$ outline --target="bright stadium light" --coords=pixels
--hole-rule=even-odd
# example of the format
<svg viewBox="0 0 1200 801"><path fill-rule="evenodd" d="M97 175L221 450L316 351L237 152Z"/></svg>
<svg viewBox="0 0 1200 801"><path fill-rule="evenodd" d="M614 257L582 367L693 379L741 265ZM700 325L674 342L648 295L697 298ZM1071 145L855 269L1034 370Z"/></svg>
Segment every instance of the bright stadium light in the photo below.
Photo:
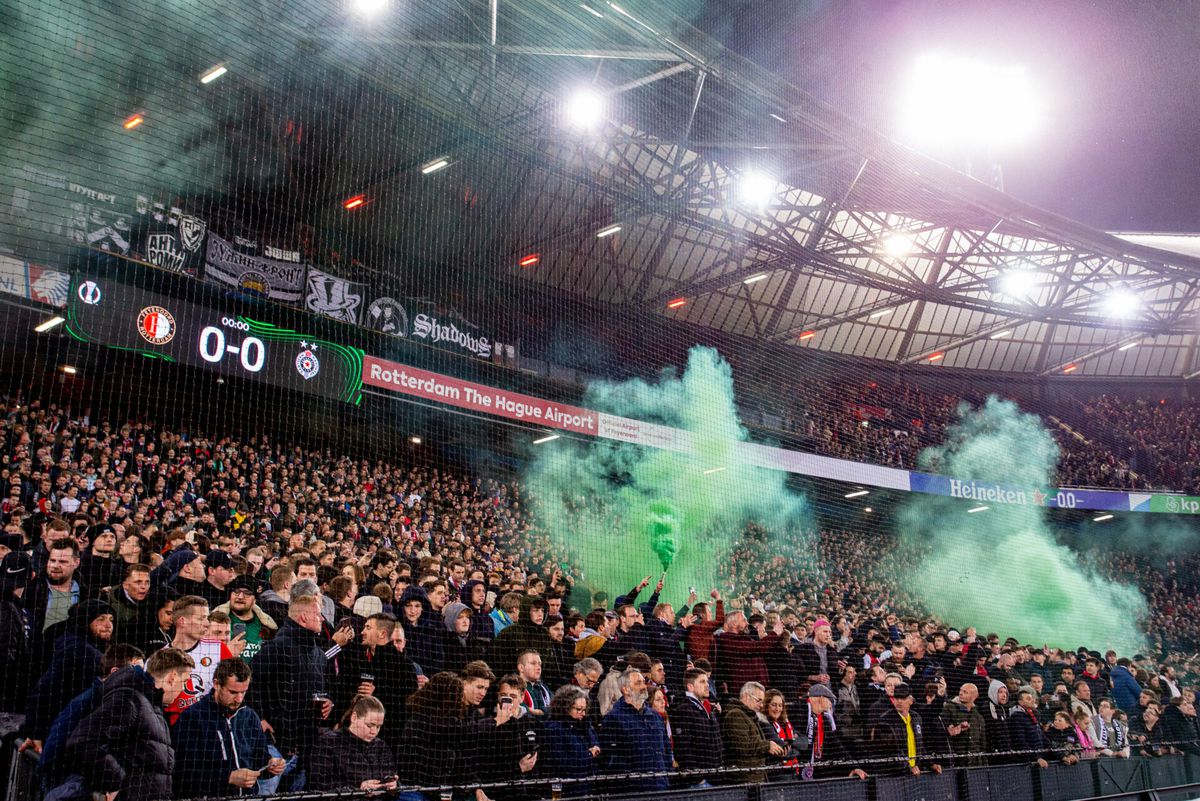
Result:
<svg viewBox="0 0 1200 801"><path fill-rule="evenodd" d="M778 184L775 179L763 173L755 171L747 171L740 178L737 189L738 199L741 204L764 210L775 198Z"/></svg>
<svg viewBox="0 0 1200 801"><path fill-rule="evenodd" d="M560 435L556 434L550 434L534 440L532 444L537 445L543 444L560 438Z"/></svg>
<svg viewBox="0 0 1200 801"><path fill-rule="evenodd" d="M66 319L57 315L49 318L34 327L34 331L38 333L44 333L63 323Z"/></svg>
<svg viewBox="0 0 1200 801"><path fill-rule="evenodd" d="M999 292L1015 300L1030 300L1037 290L1042 277L1039 273L1033 271L1021 269L1013 269L1000 276L998 283Z"/></svg>
<svg viewBox="0 0 1200 801"><path fill-rule="evenodd" d="M1103 301L1104 309L1109 316L1116 318L1127 318L1133 316L1138 310L1141 305L1141 301L1136 294L1126 289L1119 288L1111 291Z"/></svg>
<svg viewBox="0 0 1200 801"><path fill-rule="evenodd" d="M384 11L388 6L389 0L351 0L350 5L353 11L358 14L367 17L372 17L377 15Z"/></svg>
<svg viewBox="0 0 1200 801"><path fill-rule="evenodd" d="M1022 66L989 64L973 58L935 53L918 58L907 76L900 95L900 136L912 145L936 148L993 150L1020 144L1028 140L1038 127L1041 114L1037 93L1028 72Z"/></svg>
<svg viewBox="0 0 1200 801"><path fill-rule="evenodd" d="M869 490L858 490L846 494L845 493L843 497L847 499L851 499L868 495L869 494Z"/></svg>
<svg viewBox="0 0 1200 801"><path fill-rule="evenodd" d="M915 241L911 235L901 232L898 232L887 235L883 240L883 249L886 254L894 258L902 258L908 256L913 252L915 245Z"/></svg>
<svg viewBox="0 0 1200 801"><path fill-rule="evenodd" d="M597 128L605 118L607 103L603 94L591 88L582 88L573 91L564 104L564 113L565 121L570 127L587 130Z"/></svg>
<svg viewBox="0 0 1200 801"><path fill-rule="evenodd" d="M214 65L202 75L199 80L201 84L207 85L211 83L224 75L228 72L228 68L223 64Z"/></svg>

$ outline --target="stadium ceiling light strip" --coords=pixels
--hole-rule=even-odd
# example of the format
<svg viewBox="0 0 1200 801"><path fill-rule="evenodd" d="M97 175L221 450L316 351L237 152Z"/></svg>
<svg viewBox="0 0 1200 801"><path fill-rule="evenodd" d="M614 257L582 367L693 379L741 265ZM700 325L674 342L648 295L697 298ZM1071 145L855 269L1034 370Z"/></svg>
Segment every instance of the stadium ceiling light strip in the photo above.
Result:
<svg viewBox="0 0 1200 801"><path fill-rule="evenodd" d="M1104 514L1093 518L1093 522L1102 522L1113 519L1114 515L1112 514Z"/></svg>
<svg viewBox="0 0 1200 801"><path fill-rule="evenodd" d="M1005 330L995 333L990 336L990 339L999 339L1007 337L1012 335L1013 331L1012 329Z"/></svg>
<svg viewBox="0 0 1200 801"><path fill-rule="evenodd" d="M143 114L139 113L134 113L127 118L123 123L123 127L127 130L130 130L139 126L144 123L145 119Z"/></svg>
<svg viewBox="0 0 1200 801"><path fill-rule="evenodd" d="M77 368L71 365L63 365L60 369L64 374L71 375L75 375L77 372Z"/></svg>
<svg viewBox="0 0 1200 801"><path fill-rule="evenodd" d="M623 228L618 224L614 224L602 229L596 233L596 238L603 238L611 236L619 232Z"/></svg>
<svg viewBox="0 0 1200 801"><path fill-rule="evenodd" d="M38 333L44 333L52 329L66 321L64 317L58 315L51 317L34 327L34 331Z"/></svg>
<svg viewBox="0 0 1200 801"><path fill-rule="evenodd" d="M1078 370L1079 365L1075 363L1071 363L1063 367L1062 373L1069 374L1074 372Z"/></svg>
<svg viewBox="0 0 1200 801"><path fill-rule="evenodd" d="M816 331L812 330L802 332L798 337L798 340L801 341L811 339L816 336Z"/></svg>
<svg viewBox="0 0 1200 801"><path fill-rule="evenodd" d="M667 303L666 306L669 309L676 309L684 306L687 302L685 298L675 298Z"/></svg>
<svg viewBox="0 0 1200 801"><path fill-rule="evenodd" d="M787 124L787 120L781 116L772 112L768 114L770 118L773 119L782 124Z"/></svg>
<svg viewBox="0 0 1200 801"><path fill-rule="evenodd" d="M843 497L847 499L851 499L864 496L869 494L869 490L862 489L864 490L859 490L849 493L845 494Z"/></svg>
<svg viewBox="0 0 1200 801"><path fill-rule="evenodd" d="M868 319L876 319L893 313L895 309L885 309L873 313L868 316Z"/></svg>
<svg viewBox="0 0 1200 801"><path fill-rule="evenodd" d="M366 204L367 200L364 195L356 195L350 198L349 198L342 203L345 210L353 210Z"/></svg>
<svg viewBox="0 0 1200 801"><path fill-rule="evenodd" d="M410 439L410 443L416 445L420 445L423 441L421 437L417 436L411 436Z"/></svg>
<svg viewBox="0 0 1200 801"><path fill-rule="evenodd" d="M529 267L537 264L540 260L540 254L536 253L532 253L520 259L518 263L519 267Z"/></svg>
<svg viewBox="0 0 1200 801"><path fill-rule="evenodd" d="M446 157L440 157L424 165L420 168L423 175L428 175L441 170L448 166L450 162Z"/></svg>
<svg viewBox="0 0 1200 801"><path fill-rule="evenodd" d="M1118 351L1123 352L1131 349L1138 346L1138 342L1134 341L1126 344L1118 348Z"/></svg>
<svg viewBox="0 0 1200 801"><path fill-rule="evenodd" d="M749 277L743 280L743 284L749 285L755 283L764 279L768 277L768 273L760 273Z"/></svg>
<svg viewBox="0 0 1200 801"><path fill-rule="evenodd" d="M725 466L718 466L720 467L711 468L703 471L703 475L709 475L724 471L727 469Z"/></svg>
<svg viewBox="0 0 1200 801"><path fill-rule="evenodd" d="M212 67L202 75L199 80L201 84L207 85L217 80L228 72L228 68L223 64L217 64Z"/></svg>
<svg viewBox="0 0 1200 801"><path fill-rule="evenodd" d="M537 445L543 444L560 438L560 434L551 434L534 440L532 444Z"/></svg>
<svg viewBox="0 0 1200 801"><path fill-rule="evenodd" d="M945 352L935 352L927 357L927 361L934 362L942 360L946 356Z"/></svg>
<svg viewBox="0 0 1200 801"><path fill-rule="evenodd" d="M580 6L581 8L594 16L598 18L603 19L604 17L603 13L593 8L585 3L581 3Z"/></svg>
<svg viewBox="0 0 1200 801"><path fill-rule="evenodd" d="M967 514L972 514L988 510L989 506L985 505L981 505L967 510Z"/></svg>

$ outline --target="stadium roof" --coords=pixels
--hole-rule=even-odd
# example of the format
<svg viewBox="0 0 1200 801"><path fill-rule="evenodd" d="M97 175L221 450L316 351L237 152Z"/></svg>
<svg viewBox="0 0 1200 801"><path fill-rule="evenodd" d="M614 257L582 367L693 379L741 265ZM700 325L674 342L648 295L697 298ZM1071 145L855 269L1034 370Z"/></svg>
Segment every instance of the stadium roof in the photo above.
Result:
<svg viewBox="0 0 1200 801"><path fill-rule="evenodd" d="M1054 375L1193 377L1198 367L1200 254L1152 240L1106 234L1019 201L869 131L802 91L740 59L682 22L658 0L463 0L455 3L395 4L377 20L352 19L339 4L280 6L291 21L262 27L256 46L286 54L287 73L233 69L226 80L239 81L251 115L270 102L296 116L320 116L306 146L285 153L283 169L309 197L297 209L328 209L311 215L408 255L459 264L478 279L546 288L760 340L890 362ZM564 117L571 97L583 85L602 92L606 105L599 126L583 130ZM362 193L372 202L349 222L340 201ZM235 145L251 128L220 122ZM750 180L767 196L758 202L743 196ZM425 176L420 168L444 157L448 167ZM224 14L259 14L241 6ZM531 253L537 264L518 266Z"/></svg>

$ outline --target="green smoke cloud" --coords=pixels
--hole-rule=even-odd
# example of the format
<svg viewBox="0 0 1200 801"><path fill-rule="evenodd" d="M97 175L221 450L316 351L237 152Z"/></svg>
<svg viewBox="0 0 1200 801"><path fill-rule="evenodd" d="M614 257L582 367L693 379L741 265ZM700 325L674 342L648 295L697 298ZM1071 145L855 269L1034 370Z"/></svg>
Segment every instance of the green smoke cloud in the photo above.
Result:
<svg viewBox="0 0 1200 801"><path fill-rule="evenodd" d="M785 489L785 474L749 465L736 454L735 443L748 439L736 411L732 371L714 349L692 348L684 374L665 373L658 381L597 382L588 387L584 405L597 410L687 430L694 435L694 452L682 453L599 439L585 442L562 439L539 447L525 477L537 526L572 553L588 587L614 595L627 590L647 574L666 571L664 598L680 602L692 586L702 595L717 585L718 570L742 536L745 525L752 520L771 533L802 524L807 516L806 499Z"/></svg>
<svg viewBox="0 0 1200 801"><path fill-rule="evenodd" d="M1137 624L1146 614L1146 601L1135 587L1114 583L1083 566L1075 552L1057 543L1043 507L993 503L986 511L969 514L975 503L938 497L914 495L906 501L897 518L901 540L929 555L899 574L904 587L939 616L959 626L971 625L1029 642L1071 648L1084 644L1091 648L1113 647L1131 655L1145 643ZM948 430L946 443L921 453L921 467L962 478L1032 488L1049 487L1058 455L1058 448L1037 417L1020 411L1015 404L992 397L976 411L962 405L959 422Z"/></svg>

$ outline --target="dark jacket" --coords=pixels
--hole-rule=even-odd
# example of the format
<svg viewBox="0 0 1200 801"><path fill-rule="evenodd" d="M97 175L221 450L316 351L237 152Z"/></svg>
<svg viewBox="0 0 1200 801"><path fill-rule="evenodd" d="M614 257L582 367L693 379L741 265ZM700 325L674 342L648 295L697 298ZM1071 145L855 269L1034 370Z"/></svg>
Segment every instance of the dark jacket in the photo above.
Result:
<svg viewBox="0 0 1200 801"><path fill-rule="evenodd" d="M596 775L599 759L591 755L590 748L599 745L599 738L586 717L582 722L573 719L548 721L543 729L538 765L538 773L546 778L581 779L589 778ZM564 785L563 792L566 796L586 795L591 793L592 782L579 782Z"/></svg>
<svg viewBox="0 0 1200 801"><path fill-rule="evenodd" d="M662 718L647 706L639 710L628 704L621 697L603 719L600 729L601 753L607 773L650 772L665 772L671 770L673 762L672 750ZM626 780L615 784L621 792L652 792L668 790L669 778L662 776Z"/></svg>
<svg viewBox="0 0 1200 801"><path fill-rule="evenodd" d="M478 609L471 606L471 596L475 586L486 586L483 581L475 580L469 580L464 585L460 593L459 601L471 608L472 614L472 621L470 633L473 637L487 642L490 649L490 641L495 638L494 624L486 607L486 601L484 607Z"/></svg>
<svg viewBox="0 0 1200 801"><path fill-rule="evenodd" d="M765 766L770 747L770 741L766 736L757 714L744 705L740 700L732 700L725 704L721 724L725 762L729 767L749 768ZM765 771L751 771L738 776L737 781L755 783L765 781L767 775Z"/></svg>
<svg viewBox="0 0 1200 801"><path fill-rule="evenodd" d="M720 720L714 712L707 712L699 701L687 695L678 695L670 710L675 759L681 770L720 768L723 764L723 746Z"/></svg>
<svg viewBox="0 0 1200 801"><path fill-rule="evenodd" d="M99 707L103 692L103 684L101 678L96 678L88 689L70 701L54 720L43 743L40 766L43 773L49 783L54 783L66 777L61 768L67 740L81 720Z"/></svg>
<svg viewBox="0 0 1200 801"><path fill-rule="evenodd" d="M1197 742L1196 718L1186 716L1180 711L1180 707L1173 704L1166 704L1158 727L1163 728L1163 739L1165 743L1178 749L1188 754L1200 754L1200 746Z"/></svg>
<svg viewBox="0 0 1200 801"><path fill-rule="evenodd" d="M373 695L385 706L385 719L379 737L390 743L399 742L404 728L407 698L417 690L417 675L412 660L389 644L378 647L371 653L358 642L353 642L341 651L340 672L327 674L335 709L332 717L339 718L348 708L364 675L373 676L375 688Z"/></svg>
<svg viewBox="0 0 1200 801"><path fill-rule="evenodd" d="M444 669L445 659L444 650L445 628L441 616L434 613L424 590L416 586L409 586L404 591L398 604L399 612L398 616L404 629L407 643L405 653L420 666L426 676L431 676ZM405 621L403 612L405 605L412 600L418 600L422 606L422 614L415 625Z"/></svg>
<svg viewBox="0 0 1200 801"><path fill-rule="evenodd" d="M229 774L238 769L259 770L268 763L267 740L261 726L261 719L253 709L243 705L231 716L218 706L210 692L181 713L171 733L177 757L174 778L175 797L180 798L198 798L242 795L251 793L228 784Z"/></svg>
<svg viewBox="0 0 1200 801"><path fill-rule="evenodd" d="M794 747L799 754L799 762L812 765L814 779L836 778L848 776L852 769L850 763L853 757L843 740L841 729L834 729L827 714L822 722L824 727L823 748L818 755L816 748L816 716L806 702L802 702L798 708L800 712L793 724L796 736ZM809 732L810 728L814 732L810 739ZM830 765L832 761L840 764Z"/></svg>
<svg viewBox="0 0 1200 801"><path fill-rule="evenodd" d="M489 665L500 675L516 671L518 654L526 650L537 650L545 664L552 649L552 641L544 626L535 624L530 619L533 603L540 603L544 609L544 601L526 596L521 603L519 619L512 625L504 629L494 641Z"/></svg>
<svg viewBox="0 0 1200 801"><path fill-rule="evenodd" d="M94 593L98 593L105 588L120 584L124 577L126 562L117 555L108 558L98 557L89 552L82 555L77 575L81 583L89 588Z"/></svg>
<svg viewBox="0 0 1200 801"><path fill-rule="evenodd" d="M401 784L429 787L450 784L466 788L479 782L468 735L468 726L461 719L436 716L420 711L409 715L396 753L406 756L400 766Z"/></svg>
<svg viewBox="0 0 1200 801"><path fill-rule="evenodd" d="M874 746L871 750L872 755L878 757L896 757L896 761L881 764L875 772L881 775L903 775L909 773L906 727L899 713L894 706L877 716L871 728L870 737ZM925 753L922 722L919 715L910 709L910 724L913 730L915 744L917 765L923 769L928 766L928 760L921 758Z"/></svg>
<svg viewBox="0 0 1200 801"><path fill-rule="evenodd" d="M1118 665L1111 670L1112 690L1112 698L1117 707L1130 714L1138 709L1139 698L1142 688L1128 668Z"/></svg>
<svg viewBox="0 0 1200 801"><path fill-rule="evenodd" d="M65 771L82 775L91 791L104 793L118 790L121 801L159 801L171 797L174 754L167 723L163 715L162 692L156 688L153 678L139 667L131 666L120 670L105 681L100 706L81 721L68 740L64 763Z"/></svg>
<svg viewBox="0 0 1200 801"><path fill-rule="evenodd" d="M660 660L663 664L668 688L678 689L683 687L684 674L687 668L687 659L681 645L687 638L687 630L680 626L671 626L656 617L648 617L644 626L642 634L647 655L653 660Z"/></svg>
<svg viewBox="0 0 1200 801"><path fill-rule="evenodd" d="M0 683L0 712L16 712L24 710L32 672L30 662L33 658L30 619L28 612L16 600L0 600L0 668L6 677Z"/></svg>
<svg viewBox="0 0 1200 801"><path fill-rule="evenodd" d="M1110 693L1110 688L1107 679L1101 674L1094 676L1089 676L1085 671L1079 675L1078 679L1083 681L1090 687L1092 704L1094 705L1098 703L1100 699L1109 697Z"/></svg>
<svg viewBox="0 0 1200 801"><path fill-rule="evenodd" d="M377 737L368 743L345 729L322 732L313 751L306 790L320 791L350 789L359 789L363 782L370 779L381 780L397 774L396 762L390 746L381 738Z"/></svg>
<svg viewBox="0 0 1200 801"><path fill-rule="evenodd" d="M102 654L93 639L70 630L58 638L49 668L40 678L29 695L24 732L32 738L41 740L45 738L55 718L75 697L90 687L94 679L99 677Z"/></svg>
<svg viewBox="0 0 1200 801"><path fill-rule="evenodd" d="M1009 730L1012 750L1034 753L1021 757L1019 761L1029 761L1035 758L1048 758L1053 759L1054 755L1050 753L1049 744L1045 734L1036 718L1036 712L1033 718L1022 707L1015 707L1010 711Z"/></svg>
<svg viewBox="0 0 1200 801"><path fill-rule="evenodd" d="M274 728L277 745L284 754L308 752L315 742L319 723L319 707L314 701L314 694L325 692L326 659L318 635L298 625L295 621L287 619L275 637L265 643L254 660L254 675L247 702Z"/></svg>
<svg viewBox="0 0 1200 801"><path fill-rule="evenodd" d="M968 710L956 696L945 704L942 714L942 721L947 728L967 723L969 727L957 735L948 735L949 746L955 757L955 766L981 766L986 764L985 753L988 749L986 736L988 727L977 705Z"/></svg>

